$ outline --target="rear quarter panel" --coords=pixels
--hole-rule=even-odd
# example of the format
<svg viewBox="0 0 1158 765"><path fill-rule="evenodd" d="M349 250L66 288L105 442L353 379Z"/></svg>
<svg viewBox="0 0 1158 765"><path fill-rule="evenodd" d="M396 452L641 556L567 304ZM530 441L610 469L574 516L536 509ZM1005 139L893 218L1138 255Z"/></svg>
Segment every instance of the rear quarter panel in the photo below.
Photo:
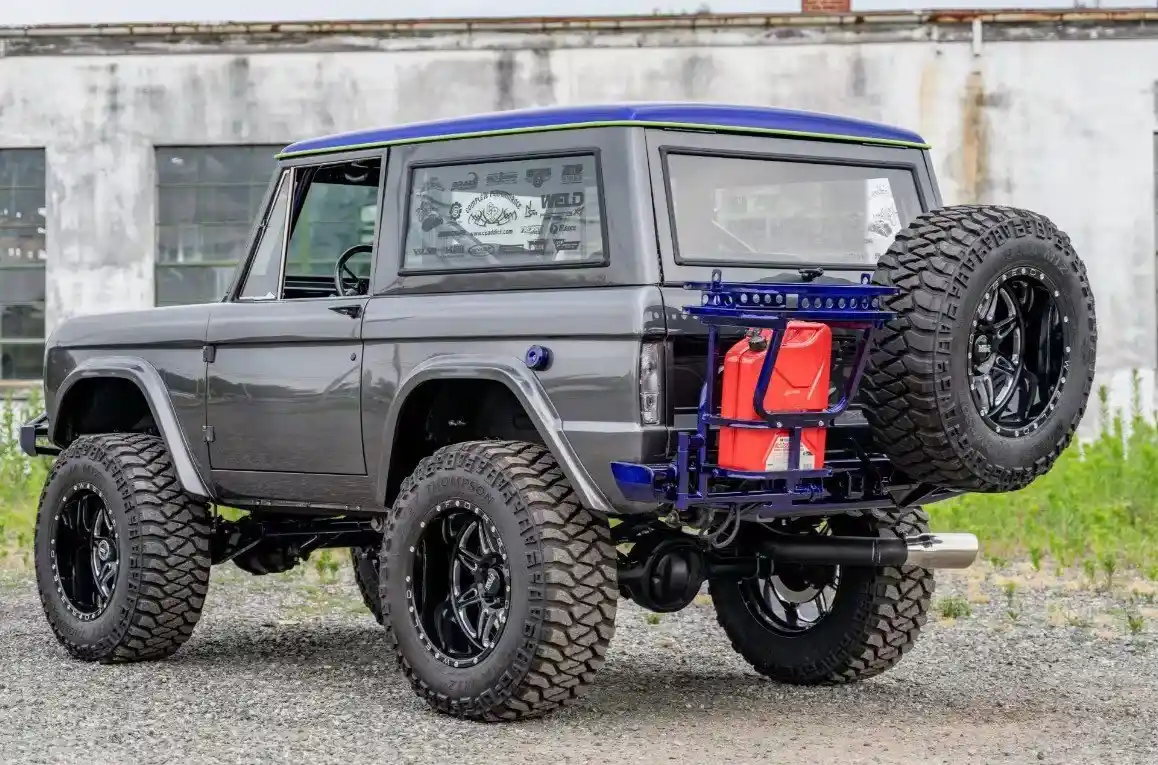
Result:
<svg viewBox="0 0 1158 765"><path fill-rule="evenodd" d="M399 295L371 299L363 325L364 347L363 412L367 465L378 465L393 436L384 426L399 388L420 363L443 354L471 354L521 364L530 345L549 347L553 361L547 369L534 373L558 415L562 430L589 474L613 503L617 494L608 464L615 459L638 460L661 456L666 446L666 429L642 427L639 423L638 369L640 341L646 335L663 333L662 303L658 286L642 286L444 295Z"/></svg>

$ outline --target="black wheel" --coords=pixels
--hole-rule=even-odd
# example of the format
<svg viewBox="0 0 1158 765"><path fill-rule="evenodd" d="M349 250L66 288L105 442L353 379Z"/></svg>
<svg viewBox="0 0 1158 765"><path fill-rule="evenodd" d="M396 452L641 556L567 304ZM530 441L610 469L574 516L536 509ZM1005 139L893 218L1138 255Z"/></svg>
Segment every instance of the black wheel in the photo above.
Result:
<svg viewBox="0 0 1158 765"><path fill-rule="evenodd" d="M78 437L55 461L41 496L36 526L35 563L42 606L53 632L72 656L83 660L107 662L158 659L171 655L190 637L200 616L209 583L210 508L182 492L163 441L154 435L116 434Z"/></svg>
<svg viewBox="0 0 1158 765"><path fill-rule="evenodd" d="M382 611L380 597L379 556L379 548L362 547L350 549L355 581L359 589L364 603L379 624L383 623Z"/></svg>
<svg viewBox="0 0 1158 765"><path fill-rule="evenodd" d="M878 332L861 388L876 444L901 469L915 479L944 487L984 492L1017 490L1047 472L1074 436L1092 389L1097 339L1094 300L1085 269L1066 235L1044 216L1013 208L958 205L923 214L899 234L876 268L875 282L900 288L900 293L885 302L897 317Z"/></svg>
<svg viewBox="0 0 1158 765"><path fill-rule="evenodd" d="M616 558L608 522L582 507L552 456L542 446L518 441L484 441L451 445L423 460L402 487L388 521L383 543L381 600L387 634L402 670L418 694L436 709L459 717L490 721L539 717L583 695L600 667L613 634L616 605Z"/></svg>
<svg viewBox="0 0 1158 765"><path fill-rule="evenodd" d="M773 576L766 579L710 581L710 592L719 622L737 652L760 673L781 682L797 684L829 684L855 681L874 676L894 666L915 642L925 621L934 586L932 571L914 566L875 568L824 566L776 565ZM895 513L876 512L830 518L826 530L839 535L906 536L928 531L927 514L917 508ZM816 534L818 529L799 527L794 530Z"/></svg>
<svg viewBox="0 0 1158 765"><path fill-rule="evenodd" d="M235 557L232 562L239 568L251 574L258 576L281 573L291 570L309 558L309 553L302 555L295 545L278 544L260 545Z"/></svg>

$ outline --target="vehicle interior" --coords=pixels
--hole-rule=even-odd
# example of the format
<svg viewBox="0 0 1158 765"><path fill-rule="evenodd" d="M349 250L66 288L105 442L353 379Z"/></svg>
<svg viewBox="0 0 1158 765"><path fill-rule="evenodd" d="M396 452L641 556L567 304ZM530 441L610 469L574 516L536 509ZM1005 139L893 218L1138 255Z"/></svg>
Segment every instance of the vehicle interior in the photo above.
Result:
<svg viewBox="0 0 1158 765"><path fill-rule="evenodd" d="M381 159L371 158L297 169L289 240L282 291L282 299L318 298L363 295L368 294L381 166Z"/></svg>

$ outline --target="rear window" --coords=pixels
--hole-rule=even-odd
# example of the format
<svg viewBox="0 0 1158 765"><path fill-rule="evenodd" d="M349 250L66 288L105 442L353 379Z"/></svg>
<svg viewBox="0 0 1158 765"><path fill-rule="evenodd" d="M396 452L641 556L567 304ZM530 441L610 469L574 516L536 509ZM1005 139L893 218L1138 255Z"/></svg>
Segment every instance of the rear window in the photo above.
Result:
<svg viewBox="0 0 1158 765"><path fill-rule="evenodd" d="M404 269L410 271L530 269L604 264L605 255L598 167L596 154L574 155L421 167L412 170Z"/></svg>
<svg viewBox="0 0 1158 765"><path fill-rule="evenodd" d="M673 153L666 154L666 170L670 193L677 262L688 264L710 264L759 265L803 263L838 266L873 265L890 244L897 232L920 212L919 196L911 170L902 169Z"/></svg>

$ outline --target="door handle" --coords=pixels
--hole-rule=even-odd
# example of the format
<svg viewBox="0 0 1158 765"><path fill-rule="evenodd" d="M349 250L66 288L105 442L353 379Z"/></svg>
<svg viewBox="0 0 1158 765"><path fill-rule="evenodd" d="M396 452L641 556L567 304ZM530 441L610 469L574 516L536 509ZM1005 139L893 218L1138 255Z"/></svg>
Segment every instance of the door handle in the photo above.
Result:
<svg viewBox="0 0 1158 765"><path fill-rule="evenodd" d="M362 314L362 306L358 304L353 305L331 306L330 309L335 312L349 316L351 318L360 318Z"/></svg>

